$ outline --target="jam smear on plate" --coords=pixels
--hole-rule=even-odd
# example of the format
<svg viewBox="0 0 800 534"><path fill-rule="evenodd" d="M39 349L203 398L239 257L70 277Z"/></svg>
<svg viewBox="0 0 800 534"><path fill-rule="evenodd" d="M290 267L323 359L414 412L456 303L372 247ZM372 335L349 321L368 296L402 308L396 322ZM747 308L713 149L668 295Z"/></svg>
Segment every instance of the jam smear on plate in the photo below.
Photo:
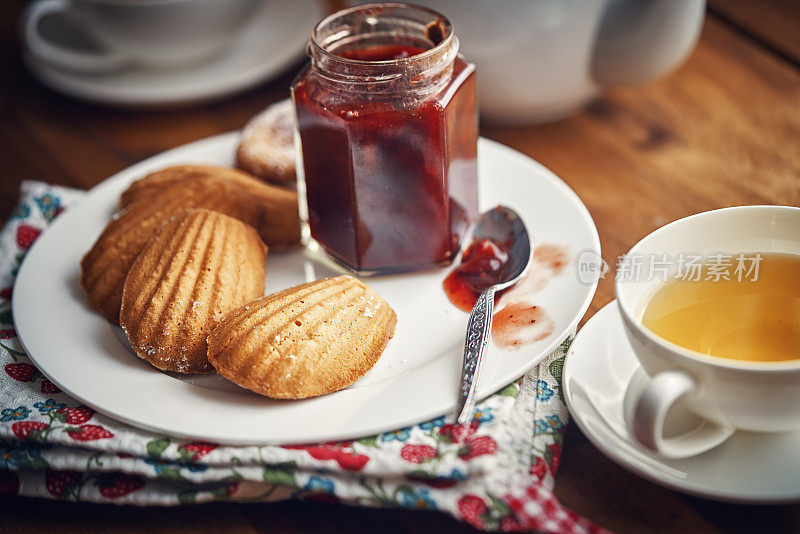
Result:
<svg viewBox="0 0 800 534"><path fill-rule="evenodd" d="M546 311L539 306L533 305L523 302L517 302L505 306L494 315L491 332L493 344L505 350L514 350L521 346L543 340L549 337L555 331L555 324Z"/></svg>
<svg viewBox="0 0 800 534"><path fill-rule="evenodd" d="M565 246L545 243L535 248L533 262L527 275L516 285L501 293L509 295L501 302L499 294L495 299L495 304L501 306L495 313L492 326L492 340L494 345L506 351L512 351L547 338L555 331L556 324L544 308L534 304L534 295L546 287L553 277L562 275L571 258ZM497 281L508 257L504 245L488 239L480 239L472 242L462 256L461 263L453 269L443 282L443 288L451 303L466 313L470 313L481 292Z"/></svg>

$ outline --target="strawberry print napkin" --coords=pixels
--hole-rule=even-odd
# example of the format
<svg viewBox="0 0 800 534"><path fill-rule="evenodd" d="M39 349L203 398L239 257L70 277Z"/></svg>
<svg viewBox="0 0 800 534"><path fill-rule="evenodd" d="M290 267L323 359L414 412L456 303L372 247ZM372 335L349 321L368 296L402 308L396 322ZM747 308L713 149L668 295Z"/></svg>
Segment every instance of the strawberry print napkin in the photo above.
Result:
<svg viewBox="0 0 800 534"><path fill-rule="evenodd" d="M268 501L290 498L315 499L357 505L441 510L480 529L510 531L537 530L546 532L573 533L601 532L600 528L561 506L552 493L567 416L560 381L568 340L535 369L479 404L470 426L455 426L441 417L392 432L351 441L302 445L238 447L194 442L137 429L104 416L68 397L38 371L25 353L13 327L11 300L15 276L28 248L61 212L80 201L83 192L36 182L22 184L21 201L0 234L0 474L0 493L69 500L144 505L173 505L221 500Z"/></svg>

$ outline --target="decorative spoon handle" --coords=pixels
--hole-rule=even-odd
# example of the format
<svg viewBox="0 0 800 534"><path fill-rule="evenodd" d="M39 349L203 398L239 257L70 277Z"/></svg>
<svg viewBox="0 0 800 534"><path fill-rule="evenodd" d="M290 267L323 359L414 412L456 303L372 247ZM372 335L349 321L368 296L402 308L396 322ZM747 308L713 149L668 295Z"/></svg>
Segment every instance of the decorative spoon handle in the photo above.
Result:
<svg viewBox="0 0 800 534"><path fill-rule="evenodd" d="M462 367L457 407L456 411L458 424L468 424L472 420L476 399L476 390L477 380L481 367L483 357L491 328L494 307L495 287L491 286L481 294L473 308L468 321Z"/></svg>

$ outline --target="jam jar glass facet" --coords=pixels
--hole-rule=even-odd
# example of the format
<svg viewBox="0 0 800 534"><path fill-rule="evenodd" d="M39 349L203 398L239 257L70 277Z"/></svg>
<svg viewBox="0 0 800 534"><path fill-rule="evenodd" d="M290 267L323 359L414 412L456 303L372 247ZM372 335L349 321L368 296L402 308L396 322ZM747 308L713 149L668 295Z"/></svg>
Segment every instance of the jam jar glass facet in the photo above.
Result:
<svg viewBox="0 0 800 534"><path fill-rule="evenodd" d="M341 11L321 21L314 29L308 51L312 62L295 80L291 89L297 115L298 165L298 188L304 240L311 249L319 247L343 265L363 275L419 270L449 263L456 256L463 234L477 214L477 127L475 67L458 55L458 41L448 20L434 10L405 4L370 4Z"/></svg>

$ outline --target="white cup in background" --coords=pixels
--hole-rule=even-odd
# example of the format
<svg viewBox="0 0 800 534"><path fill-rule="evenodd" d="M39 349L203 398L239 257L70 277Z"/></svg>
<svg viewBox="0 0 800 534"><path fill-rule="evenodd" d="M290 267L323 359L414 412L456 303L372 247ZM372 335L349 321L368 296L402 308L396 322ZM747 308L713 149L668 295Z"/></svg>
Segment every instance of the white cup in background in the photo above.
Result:
<svg viewBox="0 0 800 534"><path fill-rule="evenodd" d="M626 333L639 362L652 381L641 391L628 391L636 397L625 403L633 408L626 415L626 423L637 440L650 449L666 457L676 458L692 456L718 446L737 429L760 432L781 432L800 428L800 360L756 362L730 359L700 354L660 338L642 324L642 316L651 297L663 283L663 277L649 276L652 265L643 260L638 280L616 279L615 290ZM702 213L673 222L648 235L630 250L629 257L677 257L681 254L703 255L776 252L800 254L800 208L783 206L741 206ZM668 413L676 403L704 419L708 422L688 433L665 437L664 426Z"/></svg>
<svg viewBox="0 0 800 534"><path fill-rule="evenodd" d="M440 12L450 19L460 40L461 52L477 66L479 103L482 118L507 123L540 123L560 119L576 112L608 86L643 82L657 77L676 67L692 50L700 33L705 11L705 0L414 0ZM351 0L351 4L366 3L370 0Z"/></svg>
<svg viewBox="0 0 800 534"><path fill-rule="evenodd" d="M266 0L36 0L28 5L22 17L22 33L25 46L34 57L57 68L77 72L108 72L133 64L159 68L177 67L197 62L218 53L236 36L256 10ZM83 46L72 46L68 42L71 33Z"/></svg>

